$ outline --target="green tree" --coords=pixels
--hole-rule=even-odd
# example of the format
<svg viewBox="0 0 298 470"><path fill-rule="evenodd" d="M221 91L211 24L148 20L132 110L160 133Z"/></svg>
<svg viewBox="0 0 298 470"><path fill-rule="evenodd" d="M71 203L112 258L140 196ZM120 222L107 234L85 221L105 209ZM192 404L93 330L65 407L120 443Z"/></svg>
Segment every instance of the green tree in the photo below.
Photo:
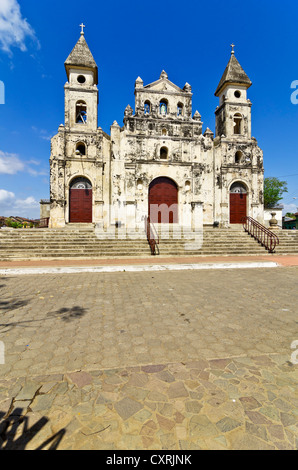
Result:
<svg viewBox="0 0 298 470"><path fill-rule="evenodd" d="M265 208L268 208L273 207L282 199L282 195L287 192L288 192L287 183L286 181L280 181L278 178L274 177L269 177L264 179L264 204Z"/></svg>

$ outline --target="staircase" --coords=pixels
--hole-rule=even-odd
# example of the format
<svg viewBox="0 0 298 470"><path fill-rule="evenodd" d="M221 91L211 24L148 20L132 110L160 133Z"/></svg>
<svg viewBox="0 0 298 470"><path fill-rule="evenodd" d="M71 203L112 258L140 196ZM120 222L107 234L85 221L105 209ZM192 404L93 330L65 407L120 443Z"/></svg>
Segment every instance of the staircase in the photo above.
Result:
<svg viewBox="0 0 298 470"><path fill-rule="evenodd" d="M151 258L151 252L144 232L126 234L123 229L107 232L96 230L92 226L68 227L64 229L36 229L0 230L0 260L61 259L113 258L126 257ZM252 238L245 233L242 227L235 226L225 229L204 228L203 237L188 230L181 231L179 227L175 227L165 232L159 228L160 240L159 248L161 257L174 256L182 256L186 257L197 255L205 256L214 255L249 255L266 254L266 250L262 247ZM298 253L298 234L293 231L285 231L280 238L281 243L276 252L281 254L288 253Z"/></svg>
<svg viewBox="0 0 298 470"><path fill-rule="evenodd" d="M0 260L63 259L114 258L123 257L152 258L149 245L144 231L137 233L131 232L127 233L122 229L105 232L101 230L95 230L93 226L83 226L69 226L63 229L38 229L0 230ZM181 228L173 225L169 230L165 230L161 227L156 227L160 238L159 250L160 257L181 256L186 257L198 255L202 256L255 255L265 255L269 252L243 230L242 226L234 226L224 229L209 227L204 227L203 236L186 229L181 232ZM281 230L277 232L280 242L275 251L275 255L298 254L298 231L290 230Z"/></svg>
<svg viewBox="0 0 298 470"><path fill-rule="evenodd" d="M298 255L298 231L294 230L280 230L276 232L275 232L279 239L279 245L276 247L275 252L276 255L283 255L287 254L289 255L294 254Z"/></svg>
<svg viewBox="0 0 298 470"><path fill-rule="evenodd" d="M150 249L145 234L140 234L137 239L121 238L121 233L116 232L116 239L114 233L103 234L94 230L94 227L81 227L71 228L67 227L62 229L38 229L0 230L0 260L58 259L74 259L99 258L104 257L109 258L141 256L150 256Z"/></svg>
<svg viewBox="0 0 298 470"><path fill-rule="evenodd" d="M192 232L188 230L184 230L182 234L180 228L164 232L158 226L157 229L160 239L159 249L161 256L193 256L197 255L204 256L227 256L231 255L240 256L249 255L266 254L265 249L261 246L252 238L246 234L242 226L237 225L227 228L222 228L204 227L202 234Z"/></svg>

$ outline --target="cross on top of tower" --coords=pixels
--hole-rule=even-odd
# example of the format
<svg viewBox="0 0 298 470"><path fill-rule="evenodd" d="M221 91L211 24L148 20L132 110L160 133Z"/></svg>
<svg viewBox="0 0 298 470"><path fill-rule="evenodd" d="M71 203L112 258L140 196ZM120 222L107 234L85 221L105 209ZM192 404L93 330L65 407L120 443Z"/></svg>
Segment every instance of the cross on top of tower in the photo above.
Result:
<svg viewBox="0 0 298 470"><path fill-rule="evenodd" d="M235 46L232 42L231 47L232 49L231 54L234 54L234 48Z"/></svg>
<svg viewBox="0 0 298 470"><path fill-rule="evenodd" d="M84 35L84 28L86 27L83 23L80 25L81 29L81 35Z"/></svg>

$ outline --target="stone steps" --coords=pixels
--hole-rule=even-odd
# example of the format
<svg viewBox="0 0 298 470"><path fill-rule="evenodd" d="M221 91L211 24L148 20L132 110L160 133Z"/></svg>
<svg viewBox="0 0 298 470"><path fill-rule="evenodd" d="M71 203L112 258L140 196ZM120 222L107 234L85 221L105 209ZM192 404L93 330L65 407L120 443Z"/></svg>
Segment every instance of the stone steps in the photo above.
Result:
<svg viewBox="0 0 298 470"><path fill-rule="evenodd" d="M144 232L136 233L132 231L116 230L110 230L105 233L91 227L68 227L64 229L48 229L0 230L0 260L26 259L99 258L139 257L143 258L150 257L150 249ZM201 234L192 232L188 229L181 230L178 226L168 230L160 230L160 242L159 246L160 256L193 256L200 255L204 256L253 255L260 254L264 255L269 252L250 236L246 234L241 226L223 229L206 227ZM298 233L291 231L277 232L281 243L276 249L276 254L298 254Z"/></svg>
<svg viewBox="0 0 298 470"><path fill-rule="evenodd" d="M47 247L39 247L33 248L29 250L25 248L15 247L13 251L11 250L1 250L0 253L3 255L10 253L32 253L45 252L45 251L57 253L61 252L81 252L100 253L111 252L109 253L118 252L132 252L136 253L136 251L131 249L131 247L122 247L122 246L111 248L105 246L100 249L96 249L93 247L62 247L57 249L51 250ZM161 253L171 252L175 253L180 252L198 251L199 252L207 251L214 252L226 252L226 253L238 251L242 251L244 252L248 250L248 246L226 247L214 247L212 246L196 247L196 245L184 246L171 246L165 247L161 245L159 246ZM138 253L142 251L147 253L149 246L139 248ZM250 251L260 252L257 245L256 247L252 247ZM262 248L262 252L264 251Z"/></svg>
<svg viewBox="0 0 298 470"><path fill-rule="evenodd" d="M98 237L80 238L71 237L65 238L54 236L51 237L35 238L34 237L18 238L19 237L6 238L0 237L0 243L12 244L19 243L58 243L93 243L95 242L100 243L113 242L117 243L126 242L144 243L148 241L144 238L121 238L117 239L113 238L96 238ZM180 243L181 241L198 240L200 239L214 243L221 242L226 243L227 241L232 242L237 241L241 243L249 243L255 242L255 239L240 235L233 237L224 236L216 237L210 237L207 233L202 236L190 237L174 238L168 238L160 237L160 242L163 243ZM298 244L296 240L287 239L280 242L284 244L289 243Z"/></svg>

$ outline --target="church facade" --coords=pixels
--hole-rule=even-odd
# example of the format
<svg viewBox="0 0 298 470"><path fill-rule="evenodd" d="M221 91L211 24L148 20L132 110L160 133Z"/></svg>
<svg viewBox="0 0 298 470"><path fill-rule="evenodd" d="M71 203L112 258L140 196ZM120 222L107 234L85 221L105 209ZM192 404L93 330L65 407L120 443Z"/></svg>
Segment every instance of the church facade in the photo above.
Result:
<svg viewBox="0 0 298 470"><path fill-rule="evenodd" d="M51 143L50 172L50 228L61 227L74 223L92 224L104 230L119 225L133 228L142 224L147 215L153 223L184 225L193 229L199 226L218 224L222 226L239 223L245 215L250 216L262 223L264 218L263 195L263 154L255 138L251 136L251 103L247 96L247 91L252 84L237 60L233 50L228 64L215 93L219 101L215 112L216 128L215 134L209 129L204 130L200 113L192 110L192 88L187 82L182 89L170 81L164 70L154 83L145 84L139 76L135 83L135 109L128 105L124 112L123 127L115 121L112 125L108 136L98 125L98 69L83 32L65 64L68 81L65 86L65 124L60 126Z"/></svg>

